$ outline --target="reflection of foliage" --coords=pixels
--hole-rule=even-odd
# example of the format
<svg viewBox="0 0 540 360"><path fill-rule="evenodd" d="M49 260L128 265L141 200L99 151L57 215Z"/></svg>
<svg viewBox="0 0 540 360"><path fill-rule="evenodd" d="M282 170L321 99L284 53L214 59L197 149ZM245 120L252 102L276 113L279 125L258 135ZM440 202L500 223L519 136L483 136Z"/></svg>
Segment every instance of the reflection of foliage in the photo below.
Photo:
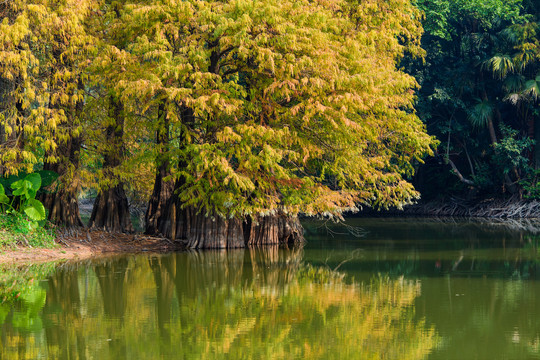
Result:
<svg viewBox="0 0 540 360"><path fill-rule="evenodd" d="M13 268L15 267L0 266L0 326L5 326L6 322L15 330L21 334L35 333L41 331L43 327L42 316L41 312L46 300L46 290L38 283L53 272L56 267L56 263L48 263ZM18 336L8 336L8 343L3 345L2 353L0 351L0 358L4 359L4 348L9 348L16 349L26 343L26 336L20 335ZM27 359L37 358L37 353L33 351L25 352L14 358ZM33 337L30 337L30 342L33 342Z"/></svg>
<svg viewBox="0 0 540 360"><path fill-rule="evenodd" d="M0 266L0 303L5 304L9 304L18 299L32 298L32 294L39 289L39 281L45 278L53 272L56 267L57 263L44 263L18 267L8 266Z"/></svg>
<svg viewBox="0 0 540 360"><path fill-rule="evenodd" d="M27 329L32 333L2 329L13 346L3 347L0 354L1 359L41 356L47 358L81 358L90 354L99 354L100 359L149 358L240 359L347 358L422 359L437 345L438 335L421 320L415 319L413 303L421 291L419 282L378 278L367 284L345 282L343 274L300 263L301 250L283 251L275 249L262 250L194 253L152 258L140 257L99 263L88 267L68 269L64 267L49 279L46 303L40 303L43 328ZM118 311L110 312L112 306L122 306ZM19 347L25 343L26 349Z"/></svg>

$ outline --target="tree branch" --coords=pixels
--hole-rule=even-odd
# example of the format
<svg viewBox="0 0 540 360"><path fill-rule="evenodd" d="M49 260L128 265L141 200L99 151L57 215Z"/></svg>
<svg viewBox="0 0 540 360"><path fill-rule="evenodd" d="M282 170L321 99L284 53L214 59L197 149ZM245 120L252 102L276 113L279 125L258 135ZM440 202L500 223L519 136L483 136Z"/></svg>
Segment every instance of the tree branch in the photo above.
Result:
<svg viewBox="0 0 540 360"><path fill-rule="evenodd" d="M464 183L469 185L474 186L474 182L471 180L465 178L457 168L453 161L449 158L446 158L446 159L451 166L452 168L452 173L458 177L460 181Z"/></svg>

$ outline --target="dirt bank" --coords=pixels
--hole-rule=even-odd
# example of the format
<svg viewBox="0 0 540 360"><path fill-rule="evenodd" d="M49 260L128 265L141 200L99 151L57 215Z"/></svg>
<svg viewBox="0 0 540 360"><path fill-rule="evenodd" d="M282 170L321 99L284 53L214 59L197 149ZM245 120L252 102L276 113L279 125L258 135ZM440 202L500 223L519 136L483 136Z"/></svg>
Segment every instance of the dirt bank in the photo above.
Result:
<svg viewBox="0 0 540 360"><path fill-rule="evenodd" d="M34 248L23 246L13 247L7 247L0 249L0 264L17 263L42 262L60 260L81 260L105 254L137 253L146 252L166 252L179 250L183 249L182 244L172 242L167 239L152 237L139 234L117 234L100 231L76 230L72 230L59 233L56 240L58 247L53 249Z"/></svg>

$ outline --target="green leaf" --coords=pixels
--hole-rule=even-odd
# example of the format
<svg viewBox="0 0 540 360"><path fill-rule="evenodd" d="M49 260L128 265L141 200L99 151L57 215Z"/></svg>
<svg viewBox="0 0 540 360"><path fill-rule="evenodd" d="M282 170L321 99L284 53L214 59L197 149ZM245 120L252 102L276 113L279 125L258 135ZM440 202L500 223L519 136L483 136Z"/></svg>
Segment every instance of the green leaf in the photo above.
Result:
<svg viewBox="0 0 540 360"><path fill-rule="evenodd" d="M9 204L9 198L5 193L5 189L3 185L1 183L0 185L0 204Z"/></svg>
<svg viewBox="0 0 540 360"><path fill-rule="evenodd" d="M474 106L472 110L469 114L469 119L474 127L483 127L487 126L488 122L492 117L493 112L494 108L493 104L486 100L480 101Z"/></svg>
<svg viewBox="0 0 540 360"><path fill-rule="evenodd" d="M525 85L525 91L523 91L531 96L536 100L540 95L540 75L537 75L535 79L528 80Z"/></svg>
<svg viewBox="0 0 540 360"><path fill-rule="evenodd" d="M31 198L35 197L35 195L36 191L33 191L32 188L33 184L29 181L25 179L24 179L14 182L11 186L13 190L14 188L13 195L18 196L23 196L27 199L31 199Z"/></svg>
<svg viewBox="0 0 540 360"><path fill-rule="evenodd" d="M21 179L14 182L10 185L13 190L17 190L25 188L25 186L24 179Z"/></svg>
<svg viewBox="0 0 540 360"><path fill-rule="evenodd" d="M3 185L5 189L10 189L12 184L21 179L21 176L11 175L8 177L0 177L0 184L2 184Z"/></svg>
<svg viewBox="0 0 540 360"><path fill-rule="evenodd" d="M19 180L10 185L13 190L13 195L18 196L23 196L27 199L30 199L30 194L28 193L28 189L32 186L32 182L25 180Z"/></svg>
<svg viewBox="0 0 540 360"><path fill-rule="evenodd" d="M27 181L31 184L29 187L31 189L36 191L40 189L42 182L42 180L40 174L36 173L31 173L33 174L29 174L23 179Z"/></svg>
<svg viewBox="0 0 540 360"><path fill-rule="evenodd" d="M39 200L33 199L29 199L27 205L27 206L24 210L24 211L29 218L34 221L40 221L45 219L46 217L46 213L45 209L43 205Z"/></svg>

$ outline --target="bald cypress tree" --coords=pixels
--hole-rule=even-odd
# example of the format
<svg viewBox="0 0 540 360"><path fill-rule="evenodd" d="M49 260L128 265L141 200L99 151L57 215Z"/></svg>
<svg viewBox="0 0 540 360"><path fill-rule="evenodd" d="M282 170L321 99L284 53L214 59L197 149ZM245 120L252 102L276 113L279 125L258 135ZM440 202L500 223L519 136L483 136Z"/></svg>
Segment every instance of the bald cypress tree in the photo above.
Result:
<svg viewBox="0 0 540 360"><path fill-rule="evenodd" d="M343 211L354 210L361 204L377 207L399 206L411 202L418 195L405 178L413 173L413 164L429 153L434 140L425 134L424 128L412 109L416 81L396 68L405 51L421 56L419 15L408 1L370 1L360 4L344 1L238 1L230 2L212 1L158 1L125 3L122 19L124 35L131 38L130 54L138 59L135 68L127 70L124 95L146 102L146 109L164 109L169 139L160 139L160 144L167 143L160 158L174 184L174 193L149 210L146 219L154 219L148 231L186 240L191 247L232 247L292 240L301 236L296 214L340 216ZM156 186L163 190L164 168L160 169Z"/></svg>

